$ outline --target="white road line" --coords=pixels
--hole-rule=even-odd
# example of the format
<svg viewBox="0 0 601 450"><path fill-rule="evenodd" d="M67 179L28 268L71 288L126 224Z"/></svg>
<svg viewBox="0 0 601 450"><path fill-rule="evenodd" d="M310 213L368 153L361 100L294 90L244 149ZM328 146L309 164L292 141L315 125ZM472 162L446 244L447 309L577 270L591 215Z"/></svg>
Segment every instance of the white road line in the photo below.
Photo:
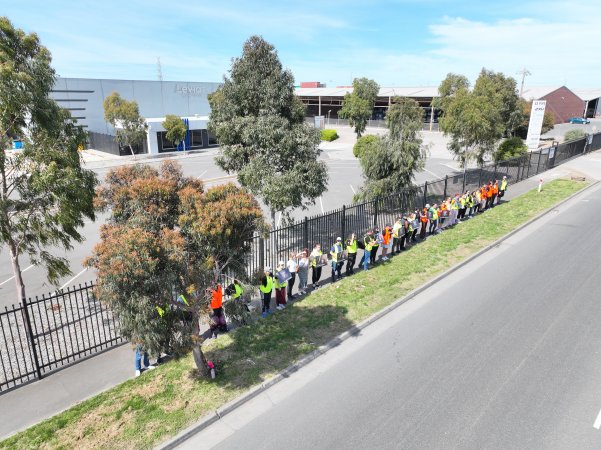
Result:
<svg viewBox="0 0 601 450"><path fill-rule="evenodd" d="M433 172L429 171L429 170L424 168L424 171L434 176L438 179L438 178L442 178L440 176Z"/></svg>
<svg viewBox="0 0 601 450"><path fill-rule="evenodd" d="M322 214L324 214L324 209L321 195L319 198L321 209Z"/></svg>
<svg viewBox="0 0 601 450"><path fill-rule="evenodd" d="M593 425L593 427L599 430L601 426L601 410L600 410L598 415Z"/></svg>
<svg viewBox="0 0 601 450"><path fill-rule="evenodd" d="M206 170L199 175L198 178L201 179L204 174L208 171L208 169Z"/></svg>
<svg viewBox="0 0 601 450"><path fill-rule="evenodd" d="M68 281L62 286L61 285L60 289L64 289L66 286L70 284L77 278L86 271L88 270L88 268L84 268L84 269Z"/></svg>
<svg viewBox="0 0 601 450"><path fill-rule="evenodd" d="M350 187L354 194L356 194L356 192L351 183Z"/></svg>
<svg viewBox="0 0 601 450"><path fill-rule="evenodd" d="M13 276L8 279L0 283L0 287L1 286L14 279L16 277L14 276ZM33 265L31 265L26 268L22 270L22 274L23 273L33 267L35 266Z"/></svg>

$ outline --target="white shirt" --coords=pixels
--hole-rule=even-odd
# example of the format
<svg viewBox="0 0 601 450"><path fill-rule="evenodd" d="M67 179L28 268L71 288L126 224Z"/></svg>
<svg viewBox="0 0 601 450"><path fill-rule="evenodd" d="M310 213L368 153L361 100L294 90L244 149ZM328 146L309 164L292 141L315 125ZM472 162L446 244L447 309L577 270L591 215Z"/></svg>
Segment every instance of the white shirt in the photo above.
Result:
<svg viewBox="0 0 601 450"><path fill-rule="evenodd" d="M291 259L287 261L287 267L290 272L291 273L295 273L297 270L297 262Z"/></svg>

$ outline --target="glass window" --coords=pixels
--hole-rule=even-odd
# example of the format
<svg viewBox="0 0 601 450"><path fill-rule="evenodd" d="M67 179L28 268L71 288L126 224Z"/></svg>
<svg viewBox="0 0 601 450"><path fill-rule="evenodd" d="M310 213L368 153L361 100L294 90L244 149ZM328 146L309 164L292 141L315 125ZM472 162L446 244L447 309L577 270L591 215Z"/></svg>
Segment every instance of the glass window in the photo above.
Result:
<svg viewBox="0 0 601 450"><path fill-rule="evenodd" d="M209 131L207 131L208 135L208 144L209 146L218 145L218 143L216 137Z"/></svg>
<svg viewBox="0 0 601 450"><path fill-rule="evenodd" d="M202 130L198 129L200 130L190 130L190 147L191 149L198 148L203 148Z"/></svg>

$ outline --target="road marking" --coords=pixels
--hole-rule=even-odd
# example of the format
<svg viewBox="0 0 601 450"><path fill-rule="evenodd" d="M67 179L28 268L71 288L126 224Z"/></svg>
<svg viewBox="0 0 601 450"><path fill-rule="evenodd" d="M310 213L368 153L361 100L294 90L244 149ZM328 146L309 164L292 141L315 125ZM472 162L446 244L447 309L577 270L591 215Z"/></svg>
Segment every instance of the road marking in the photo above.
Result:
<svg viewBox="0 0 601 450"><path fill-rule="evenodd" d="M321 195L319 198L321 209L322 214L324 214L324 209Z"/></svg>
<svg viewBox="0 0 601 450"><path fill-rule="evenodd" d="M208 179L203 180L204 183L208 183L218 181L231 179L235 179L236 177L236 175L230 175L228 176L224 176Z"/></svg>
<svg viewBox="0 0 601 450"><path fill-rule="evenodd" d="M198 178L201 179L204 174L208 171L208 169L206 170L199 175Z"/></svg>
<svg viewBox="0 0 601 450"><path fill-rule="evenodd" d="M429 170L424 168L424 171L432 175L437 178L440 178L439 175L438 175L435 173Z"/></svg>
<svg viewBox="0 0 601 450"><path fill-rule="evenodd" d="M60 289L64 289L65 287L71 283L82 274L86 271L88 270L88 268L84 268L84 269L68 281L62 286L61 285Z"/></svg>
<svg viewBox="0 0 601 450"><path fill-rule="evenodd" d="M350 187L354 194L356 194L356 192L351 183Z"/></svg>
<svg viewBox="0 0 601 450"><path fill-rule="evenodd" d="M601 426L601 410L600 410L595 422L594 421L593 427L599 430Z"/></svg>
<svg viewBox="0 0 601 450"><path fill-rule="evenodd" d="M14 274L13 276L6 280L1 283L0 282L0 286L1 286L14 279L15 278ZM22 274L23 273L33 267L35 266L33 265L31 265L26 268L22 270Z"/></svg>

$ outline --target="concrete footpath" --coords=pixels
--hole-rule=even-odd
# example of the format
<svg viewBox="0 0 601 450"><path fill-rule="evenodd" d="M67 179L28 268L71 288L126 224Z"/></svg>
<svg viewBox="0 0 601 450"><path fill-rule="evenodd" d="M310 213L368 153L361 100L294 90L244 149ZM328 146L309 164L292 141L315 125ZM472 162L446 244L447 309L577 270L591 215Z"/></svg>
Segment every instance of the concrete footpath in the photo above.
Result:
<svg viewBox="0 0 601 450"><path fill-rule="evenodd" d="M4 438L54 415L86 399L129 379L134 376L134 354L130 345L126 344L54 373L41 380L0 395L0 438ZM592 181L601 180L601 150L575 159L540 175L509 186L506 198L511 199L536 187L540 178L547 182L553 179L569 176L583 176ZM325 272L322 278L326 278L330 274Z"/></svg>

